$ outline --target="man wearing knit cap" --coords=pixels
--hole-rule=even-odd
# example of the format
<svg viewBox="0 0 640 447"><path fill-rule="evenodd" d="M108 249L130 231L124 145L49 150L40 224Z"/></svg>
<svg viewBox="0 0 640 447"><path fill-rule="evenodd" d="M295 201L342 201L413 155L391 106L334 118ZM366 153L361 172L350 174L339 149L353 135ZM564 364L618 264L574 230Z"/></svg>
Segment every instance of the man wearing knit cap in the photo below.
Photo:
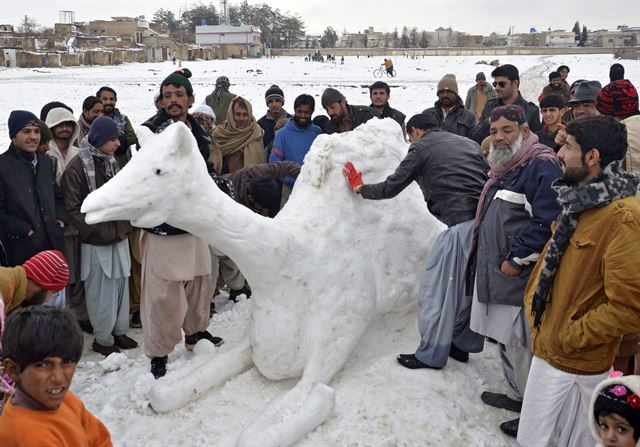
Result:
<svg viewBox="0 0 640 447"><path fill-rule="evenodd" d="M115 176L121 167L113 156L120 145L120 133L116 122L105 116L100 116L94 120L87 138L82 141L79 155L73 159L63 174L62 185L65 207L72 225L78 230L81 243L81 261L80 278L84 283L87 310L94 334L93 350L105 356L123 349L131 349L137 347L137 343L126 335L129 327L129 285L128 280L131 270L131 263L128 238L132 231L131 223L124 221L113 221L90 225L86 223L84 215L80 210L82 203L87 196Z"/></svg>
<svg viewBox="0 0 640 447"><path fill-rule="evenodd" d="M439 82L437 88L438 101L435 102L434 107L426 109L422 113L427 115L434 121L445 131L464 137L470 137L471 132L477 123L476 115L471 111L465 108L461 98L458 94L458 87L455 75L451 74L446 74Z"/></svg>
<svg viewBox="0 0 640 447"><path fill-rule="evenodd" d="M257 121L258 125L264 130L263 139L263 145L267 153L268 158L275 135L274 129L277 121L284 119L288 119L293 116L283 109L285 100L283 91L276 85L272 85L265 93L265 99L268 110L266 114Z"/></svg>
<svg viewBox="0 0 640 447"><path fill-rule="evenodd" d="M53 293L64 289L69 279L69 272L67 263L62 253L56 250L49 250L38 253L19 266L9 268L0 266L0 298L4 303L4 311L6 315L18 307L41 304L50 299Z"/></svg>
<svg viewBox="0 0 640 447"><path fill-rule="evenodd" d="M551 233L551 223L559 213L556 194L550 184L562 175L559 162L554 151L538 142L537 136L529 129L524 110L517 105L495 107L490 114L491 130L490 151L487 159L491 169L480 198L476 214L476 249L471 255L470 265L475 277L468 283L474 287L470 326L473 331L498 342L503 372L508 386L507 394L486 391L481 394L481 400L488 405L519 412L521 407L531 361L530 336L523 307L524 291L531 271ZM519 420L514 419L500 424L501 431L511 436L516 436Z"/></svg>
<svg viewBox="0 0 640 447"><path fill-rule="evenodd" d="M47 155L37 152L40 139L40 129L37 117L32 112L16 110L9 115L8 125L11 143L7 151L0 155L0 228L5 238L8 266L20 265L39 251L62 248L64 228L66 219L60 191L56 182L52 161Z"/></svg>
<svg viewBox="0 0 640 447"><path fill-rule="evenodd" d="M218 345L224 342L219 337L215 337L206 331L209 321L210 301L214 291L211 276L211 258L208 243L182 230L164 223L156 227L143 230L140 242L142 256L141 315L145 353L151 360L151 371L156 379L165 375L168 355L182 338L184 329L186 346L191 349L201 338ZM158 135L175 122L181 121L189 126L203 157L202 163L206 163L209 157L209 146L211 141L202 127L188 112L195 99L193 89L189 80L191 72L185 68L172 73L163 80L160 86L162 109L143 124Z"/></svg>
<svg viewBox="0 0 640 447"><path fill-rule="evenodd" d="M218 125L225 121L227 116L227 112L232 99L238 95L229 91L230 85L231 85L227 76L221 76L216 79L214 91L205 97L205 103L212 108L215 114L216 125Z"/></svg>
<svg viewBox="0 0 640 447"><path fill-rule="evenodd" d="M321 99L322 107L325 109L331 120L324 128L325 133L329 134L336 133L341 133L353 130L355 128L373 118L380 118L379 113L371 107L356 105L349 105L346 99L338 90L331 88L327 88L323 93Z"/></svg>
<svg viewBox="0 0 640 447"><path fill-rule="evenodd" d="M534 103L526 101L520 93L519 88L520 84L519 71L514 65L506 64L494 69L491 75L494 79L493 86L495 87L497 96L495 99L488 101L480 117L478 124L472 132L471 137L480 144L489 134L491 111L495 108L506 105L519 105L524 111L526 116L529 129L534 133L542 127L540 120L540 113L538 108Z"/></svg>
<svg viewBox="0 0 640 447"><path fill-rule="evenodd" d="M476 74L476 84L468 90L465 102L465 107L475 113L478 119L480 117L485 106L488 101L496 98L496 92L492 85L486 82L486 76L482 71Z"/></svg>

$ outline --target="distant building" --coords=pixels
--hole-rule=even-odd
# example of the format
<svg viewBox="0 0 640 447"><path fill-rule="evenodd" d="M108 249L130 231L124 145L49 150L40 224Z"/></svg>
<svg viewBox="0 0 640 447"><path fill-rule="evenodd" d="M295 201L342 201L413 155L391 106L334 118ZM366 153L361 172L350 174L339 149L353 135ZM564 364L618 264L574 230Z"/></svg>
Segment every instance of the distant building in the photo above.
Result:
<svg viewBox="0 0 640 447"><path fill-rule="evenodd" d="M112 17L113 20L102 20L90 21L84 32L90 36L115 36L131 42L134 44L142 44L144 32L149 29L149 24L143 15L135 18L129 17Z"/></svg>
<svg viewBox="0 0 640 447"><path fill-rule="evenodd" d="M546 40L546 45L552 47L577 47L576 35L574 32L560 31L552 31L547 33Z"/></svg>
<svg viewBox="0 0 640 447"><path fill-rule="evenodd" d="M470 48L471 47L482 47L483 45L484 37L481 35L471 35L463 33L459 33L457 37L457 46L460 47Z"/></svg>
<svg viewBox="0 0 640 447"><path fill-rule="evenodd" d="M259 57L262 53L262 45L260 40L261 32L259 28L251 25L208 25L204 26L196 26L195 32L196 40L196 44L205 47L219 47L222 58L233 57Z"/></svg>

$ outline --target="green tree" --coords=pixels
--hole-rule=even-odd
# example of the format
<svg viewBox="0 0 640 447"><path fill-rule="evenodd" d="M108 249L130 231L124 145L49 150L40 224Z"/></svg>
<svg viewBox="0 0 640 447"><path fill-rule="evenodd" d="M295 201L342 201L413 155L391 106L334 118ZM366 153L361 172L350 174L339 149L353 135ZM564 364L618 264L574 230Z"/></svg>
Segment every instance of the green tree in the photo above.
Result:
<svg viewBox="0 0 640 447"><path fill-rule="evenodd" d="M420 35L419 44L420 48L427 48L429 43L428 38L428 34L426 31L422 31Z"/></svg>
<svg viewBox="0 0 640 447"><path fill-rule="evenodd" d="M419 33L417 28L413 27L410 31L409 34L409 38L411 47L415 48L419 46Z"/></svg>
<svg viewBox="0 0 640 447"><path fill-rule="evenodd" d="M173 11L168 10L161 8L154 13L152 20L153 22L162 23L166 23L168 27L170 33L176 33L179 29L180 24Z"/></svg>
<svg viewBox="0 0 640 447"><path fill-rule="evenodd" d="M402 32L400 40L400 47L403 48L407 48L410 46L409 31L407 26L402 27Z"/></svg>
<svg viewBox="0 0 640 447"><path fill-rule="evenodd" d="M572 30L572 31L575 35L575 43L576 41L579 45L580 40L580 36L581 30L579 21L576 21Z"/></svg>
<svg viewBox="0 0 640 447"><path fill-rule="evenodd" d="M585 46L588 39L588 31L586 26L583 26L581 36L580 42L580 46L584 47Z"/></svg>
<svg viewBox="0 0 640 447"><path fill-rule="evenodd" d="M201 25L203 20L205 20L207 25L219 25L219 16L213 3L209 3L208 5L200 4L192 4L192 6L183 11L181 15L180 20L185 31L193 33L195 32L195 27Z"/></svg>
<svg viewBox="0 0 640 447"><path fill-rule="evenodd" d="M324 31L320 41L322 48L334 48L336 43L338 39L338 36L335 30L329 25Z"/></svg>

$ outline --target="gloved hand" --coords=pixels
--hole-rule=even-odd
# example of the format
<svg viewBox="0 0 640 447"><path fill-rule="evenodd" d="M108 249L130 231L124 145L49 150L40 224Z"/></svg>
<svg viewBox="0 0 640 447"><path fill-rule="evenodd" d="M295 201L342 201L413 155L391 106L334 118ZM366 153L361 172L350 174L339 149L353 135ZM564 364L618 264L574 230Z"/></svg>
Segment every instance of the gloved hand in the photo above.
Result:
<svg viewBox="0 0 640 447"><path fill-rule="evenodd" d="M347 161L343 168L343 173L349 186L354 193L358 193L363 183L361 175L361 172L358 172L352 162Z"/></svg>

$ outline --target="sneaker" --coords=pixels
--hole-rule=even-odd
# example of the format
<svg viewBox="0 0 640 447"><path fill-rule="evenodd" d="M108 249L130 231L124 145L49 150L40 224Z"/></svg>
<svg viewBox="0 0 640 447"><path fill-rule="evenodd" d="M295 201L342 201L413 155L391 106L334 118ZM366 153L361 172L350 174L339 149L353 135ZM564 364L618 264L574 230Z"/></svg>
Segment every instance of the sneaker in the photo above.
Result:
<svg viewBox="0 0 640 447"><path fill-rule="evenodd" d="M93 351L94 351L101 354L106 357L113 353L119 353L120 349L114 344L110 346L106 346L99 343L95 340L94 339L92 346Z"/></svg>
<svg viewBox="0 0 640 447"><path fill-rule="evenodd" d="M412 369L428 368L429 369L442 369L439 367L433 367L427 364L422 362L416 358L415 354L400 354L397 358L398 363L407 368Z"/></svg>
<svg viewBox="0 0 640 447"><path fill-rule="evenodd" d="M451 344L450 348L449 357L450 357L460 362L464 363L468 362L469 358L469 353L462 350L458 348L453 344Z"/></svg>
<svg viewBox="0 0 640 447"><path fill-rule="evenodd" d="M141 320L140 311L136 311L131 315L129 327L134 328L141 328L142 326Z"/></svg>
<svg viewBox="0 0 640 447"><path fill-rule="evenodd" d="M484 391L481 395L481 400L486 404L498 408L504 409L515 412L520 413L523 403L510 398L505 394L495 393Z"/></svg>
<svg viewBox="0 0 640 447"><path fill-rule="evenodd" d="M80 327L82 331L89 334L93 334L93 327L90 321L91 320L77 320Z"/></svg>
<svg viewBox="0 0 640 447"><path fill-rule="evenodd" d="M215 347L221 346L225 341L221 338L213 335L207 331L201 331L191 335L185 335L185 346L188 350L192 350L198 341L204 339L210 341Z"/></svg>
<svg viewBox="0 0 640 447"><path fill-rule="evenodd" d="M164 356L162 357L153 357L151 360L151 372L156 380L157 379L166 375L166 367L168 356Z"/></svg>
<svg viewBox="0 0 640 447"><path fill-rule="evenodd" d="M114 340L115 344L118 348L127 350L128 349L133 349L139 346L137 342L126 335L117 335L119 336L114 336Z"/></svg>
<svg viewBox="0 0 640 447"><path fill-rule="evenodd" d="M500 424L500 428L503 433L511 437L516 438L517 438L517 436L519 425L519 418L517 418L512 420L504 422Z"/></svg>

